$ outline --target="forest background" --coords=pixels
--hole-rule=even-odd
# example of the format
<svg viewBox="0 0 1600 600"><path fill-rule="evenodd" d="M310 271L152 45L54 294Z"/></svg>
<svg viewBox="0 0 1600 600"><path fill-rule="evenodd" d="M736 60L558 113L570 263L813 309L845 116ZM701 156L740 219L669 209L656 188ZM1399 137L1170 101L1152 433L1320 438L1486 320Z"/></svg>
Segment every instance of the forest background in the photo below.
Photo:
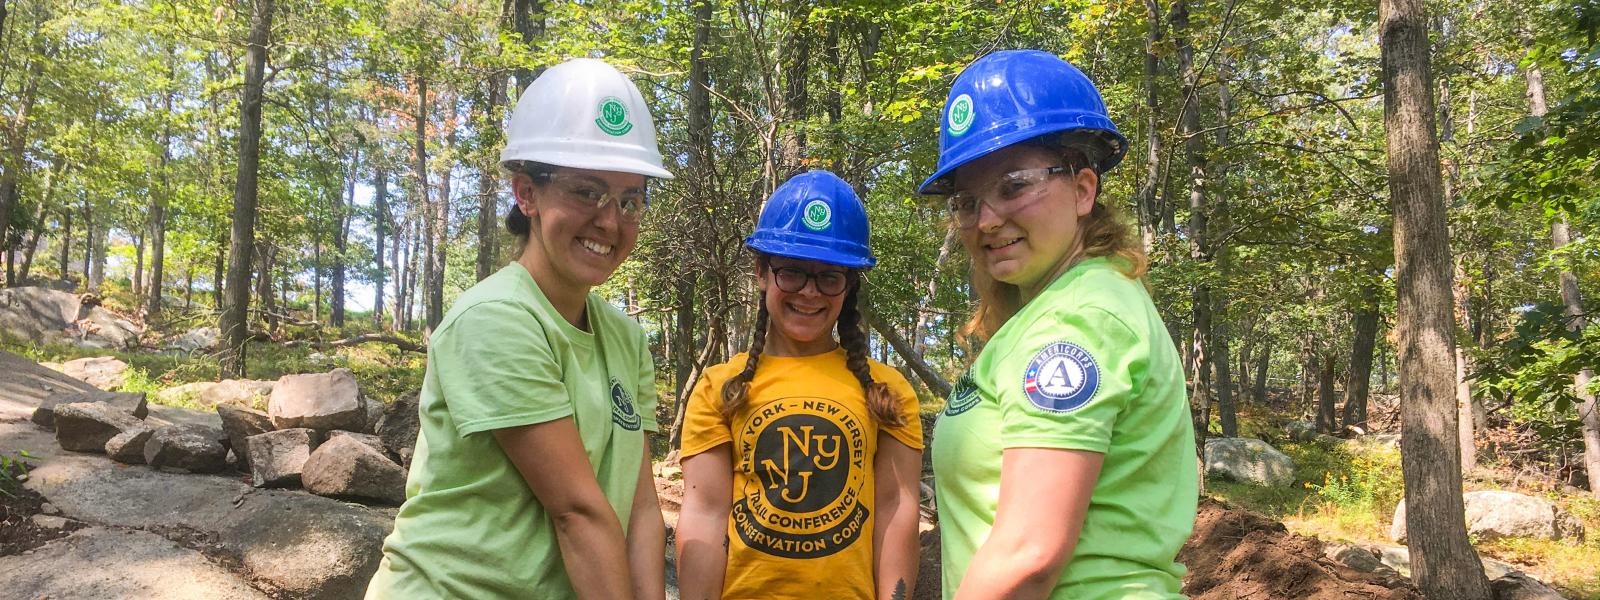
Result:
<svg viewBox="0 0 1600 600"><path fill-rule="evenodd" d="M65 281L161 332L218 324L235 337L218 356L141 355L134 360L149 387L242 374L262 378L317 368L317 359L284 343L337 347L368 388L396 394L419 385L426 334L458 294L508 260L512 243L500 224L511 198L496 162L510 105L542 68L575 56L601 56L631 75L651 103L663 153L677 179L654 182L638 249L600 293L644 323L656 361L665 423L704 368L742 350L753 318L752 260L740 244L767 194L794 172L826 167L856 185L868 205L878 266L865 280L873 353L908 373L930 417L973 354L954 335L973 304L964 260L940 206L913 193L936 161L938 117L951 80L970 60L996 49L1036 47L1062 55L1096 80L1133 151L1107 178L1103 197L1139 228L1152 262L1147 284L1184 358L1196 417L1208 436L1258 435L1297 417L1340 436L1399 427L1369 420L1369 398L1393 392L1398 379L1395 264L1376 3L1200 0L933 1L367 0L0 0L0 231L7 287ZM1454 305L1456 390L1462 464L1479 485L1529 476L1576 499L1600 491L1600 423L1588 368L1600 362L1600 326L1591 325L1600 205L1594 198L1600 129L1600 5L1440 0L1426 5ZM1307 527L1375 530L1400 496L1395 457L1359 472L1347 462L1289 493L1214 487L1284 516L1332 509ZM1573 574L1567 587L1600 594L1600 576ZM1349 498L1348 474L1373 480ZM1578 511L1600 519L1599 504Z"/></svg>

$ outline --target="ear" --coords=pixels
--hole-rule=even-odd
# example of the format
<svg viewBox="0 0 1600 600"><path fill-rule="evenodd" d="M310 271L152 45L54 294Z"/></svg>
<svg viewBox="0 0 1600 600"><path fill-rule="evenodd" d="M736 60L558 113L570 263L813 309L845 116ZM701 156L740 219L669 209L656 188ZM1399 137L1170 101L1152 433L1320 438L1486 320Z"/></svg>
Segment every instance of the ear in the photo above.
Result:
<svg viewBox="0 0 1600 600"><path fill-rule="evenodd" d="M1078 171L1072 179L1071 184L1074 188L1076 200L1073 206L1078 217L1088 216L1096 203L1099 187L1099 175L1091 168L1086 167Z"/></svg>
<svg viewBox="0 0 1600 600"><path fill-rule="evenodd" d="M512 180L512 186L518 208L526 217L532 218L537 211L535 199L537 187L530 176L524 173L514 173Z"/></svg>

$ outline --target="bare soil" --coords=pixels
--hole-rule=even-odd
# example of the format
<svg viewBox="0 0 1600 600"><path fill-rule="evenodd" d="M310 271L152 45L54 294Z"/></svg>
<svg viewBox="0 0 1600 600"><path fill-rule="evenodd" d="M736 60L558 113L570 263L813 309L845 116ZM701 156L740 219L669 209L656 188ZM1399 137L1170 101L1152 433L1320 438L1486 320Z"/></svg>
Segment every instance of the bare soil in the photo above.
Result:
<svg viewBox="0 0 1600 600"><path fill-rule="evenodd" d="M0 469L9 467L4 476L0 476L0 556L18 555L40 547L52 540L67 536L81 525L71 521L63 528L57 529L39 527L31 520L34 515L42 513L44 498L14 482L27 471L21 463L0 464Z"/></svg>
<svg viewBox="0 0 1600 600"><path fill-rule="evenodd" d="M1258 600L1342 600L1350 598L1368 598L1380 600L1422 600L1423 596L1409 584L1354 570L1323 556L1323 541L1287 532L1282 524L1259 514L1232 508L1210 498L1202 500L1193 534L1177 558L1190 569L1182 591L1194 600L1229 600L1243 598Z"/></svg>

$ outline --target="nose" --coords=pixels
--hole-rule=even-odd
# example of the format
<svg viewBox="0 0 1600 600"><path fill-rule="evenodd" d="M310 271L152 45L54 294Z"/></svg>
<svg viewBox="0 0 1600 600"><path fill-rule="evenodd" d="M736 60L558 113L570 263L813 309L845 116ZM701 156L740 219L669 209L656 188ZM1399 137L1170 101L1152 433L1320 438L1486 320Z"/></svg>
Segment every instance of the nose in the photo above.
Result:
<svg viewBox="0 0 1600 600"><path fill-rule="evenodd" d="M987 233L991 233L999 229L1006 219L1000 214L990 205L986 198L979 200L976 210L978 211L978 218L976 224L977 228L982 232Z"/></svg>

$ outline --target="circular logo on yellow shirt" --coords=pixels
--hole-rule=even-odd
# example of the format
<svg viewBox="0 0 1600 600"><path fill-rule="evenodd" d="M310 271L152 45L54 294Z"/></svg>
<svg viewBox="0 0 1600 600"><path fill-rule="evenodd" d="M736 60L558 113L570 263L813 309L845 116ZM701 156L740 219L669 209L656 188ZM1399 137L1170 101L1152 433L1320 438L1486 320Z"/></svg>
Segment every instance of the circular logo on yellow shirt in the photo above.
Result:
<svg viewBox="0 0 1600 600"><path fill-rule="evenodd" d="M835 554L858 540L866 527L870 498L862 499L866 469L866 430L860 417L832 399L793 396L757 408L739 435L740 470L747 474L746 485L731 511L735 529L746 546L770 555L787 558L815 558Z"/></svg>

